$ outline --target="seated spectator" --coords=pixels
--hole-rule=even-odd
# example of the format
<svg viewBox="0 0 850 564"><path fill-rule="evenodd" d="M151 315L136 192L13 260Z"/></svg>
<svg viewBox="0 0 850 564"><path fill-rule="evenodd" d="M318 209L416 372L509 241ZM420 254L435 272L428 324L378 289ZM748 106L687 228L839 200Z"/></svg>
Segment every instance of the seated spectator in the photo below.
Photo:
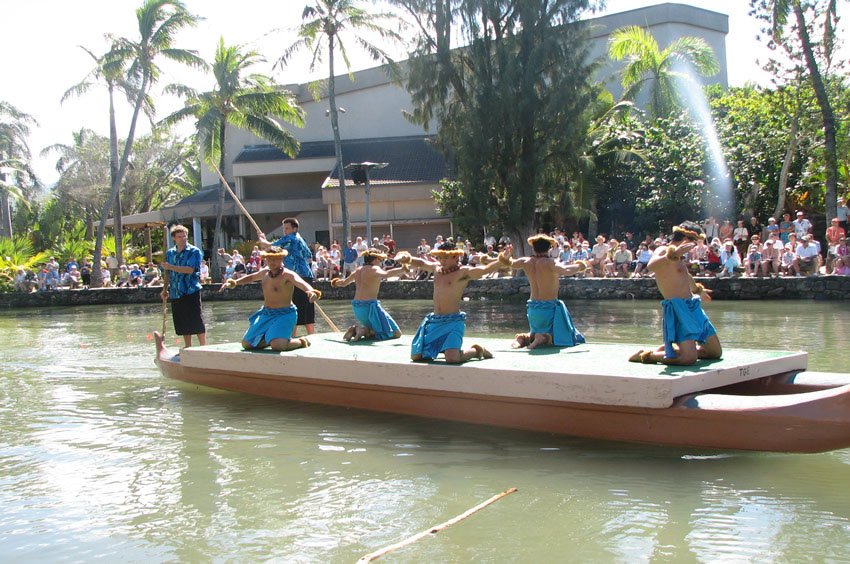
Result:
<svg viewBox="0 0 850 564"><path fill-rule="evenodd" d="M791 246L791 242L784 246L780 264L780 274L786 276L793 276L795 272L794 269L794 263L796 256Z"/></svg>
<svg viewBox="0 0 850 564"><path fill-rule="evenodd" d="M118 275L116 279L116 287L129 287L129 270L127 265L121 265L119 269Z"/></svg>
<svg viewBox="0 0 850 564"><path fill-rule="evenodd" d="M76 266L71 266L70 270L66 272L63 281L64 285L67 285L69 289L73 290L81 288L81 276L79 271Z"/></svg>
<svg viewBox="0 0 850 564"><path fill-rule="evenodd" d="M797 247L795 253L794 267L795 276L810 276L817 275L820 263L818 250L816 246L812 244L810 236L805 236Z"/></svg>
<svg viewBox="0 0 850 564"><path fill-rule="evenodd" d="M621 274L624 279L630 277L633 257L632 253L627 249L627 243L624 241L619 243L618 249L613 256L613 261L614 275L618 278Z"/></svg>
<svg viewBox="0 0 850 564"><path fill-rule="evenodd" d="M839 224L839 219L836 217L831 220L831 226L826 231L825 238L826 236L827 248L826 273L830 273L832 270L832 264L836 256L835 252L839 244L840 240L846 237L845 231Z"/></svg>
<svg viewBox="0 0 850 564"><path fill-rule="evenodd" d="M565 240L562 245L559 253L558 258L562 263L567 264L572 264L573 260L572 256L573 254L570 242Z"/></svg>
<svg viewBox="0 0 850 564"><path fill-rule="evenodd" d="M572 257L573 262L581 260L589 263L591 259L590 247L588 241L584 241L577 246L574 246ZM579 274L576 274L576 277L589 277L592 273L590 269L586 269L585 271Z"/></svg>
<svg viewBox="0 0 850 564"><path fill-rule="evenodd" d="M108 268L102 268L101 271L102 283L102 287L106 288L113 287L114 285L110 271Z"/></svg>
<svg viewBox="0 0 850 564"><path fill-rule="evenodd" d="M22 268L18 268L14 281L14 287L15 291L29 293L30 291L29 283L27 279L26 271Z"/></svg>
<svg viewBox="0 0 850 564"><path fill-rule="evenodd" d="M722 268L721 255L720 257L722 245L719 238L714 238L708 246L706 253L706 263L704 267L704 273L708 276L716 276Z"/></svg>
<svg viewBox="0 0 850 564"><path fill-rule="evenodd" d="M590 251L591 257L590 262L592 276L599 277L604 277L606 273L606 264L609 247L606 243L606 238L599 234L596 238L596 242Z"/></svg>
<svg viewBox="0 0 850 564"><path fill-rule="evenodd" d="M845 237L841 237L838 244L834 250L836 258L842 258L850 256L850 247L848 247ZM847 263L846 259L844 262Z"/></svg>
<svg viewBox="0 0 850 564"><path fill-rule="evenodd" d="M720 253L721 266L721 270L718 274L718 277L728 277L737 276L736 269L741 266L741 261L737 249L731 239L724 240L724 246Z"/></svg>
<svg viewBox="0 0 850 564"><path fill-rule="evenodd" d="M209 267L206 260L202 260L199 272L200 284L208 284L212 282L210 275Z"/></svg>
<svg viewBox="0 0 850 564"><path fill-rule="evenodd" d="M745 261L745 277L754 277L761 274L761 254L758 244L750 244L747 251L747 255Z"/></svg>
<svg viewBox="0 0 850 564"><path fill-rule="evenodd" d="M850 276L850 257L846 256L840 256L835 258L833 265L833 274L841 276Z"/></svg>
<svg viewBox="0 0 850 564"><path fill-rule="evenodd" d="M232 259L229 259L226 264L224 275L224 279L226 280L234 277L235 269L235 265Z"/></svg>
<svg viewBox="0 0 850 564"><path fill-rule="evenodd" d="M242 262L235 262L234 267L233 278L238 279L243 277L247 275L247 269L246 265Z"/></svg>
<svg viewBox="0 0 850 564"><path fill-rule="evenodd" d="M161 281L159 269L152 263L149 263L146 268L143 275L143 281L142 285L146 287L150 286L154 286L161 285Z"/></svg>
<svg viewBox="0 0 850 564"><path fill-rule="evenodd" d="M641 242L638 248L634 269L634 277L647 277L652 276L647 267L652 255L652 251L650 251L647 242Z"/></svg>
<svg viewBox="0 0 850 564"><path fill-rule="evenodd" d="M129 268L128 287L142 288L143 283L143 272L137 264L132 264Z"/></svg>
<svg viewBox="0 0 850 564"><path fill-rule="evenodd" d="M779 238L778 230L774 230L769 232L767 239L763 245L761 251L761 274L764 276L778 277L781 270L781 261L784 248Z"/></svg>

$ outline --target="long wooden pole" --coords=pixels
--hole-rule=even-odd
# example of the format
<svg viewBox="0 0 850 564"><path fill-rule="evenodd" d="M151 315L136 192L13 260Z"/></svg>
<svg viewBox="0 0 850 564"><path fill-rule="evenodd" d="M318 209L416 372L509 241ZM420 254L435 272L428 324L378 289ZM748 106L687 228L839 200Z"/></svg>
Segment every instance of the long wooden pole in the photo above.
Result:
<svg viewBox="0 0 850 564"><path fill-rule="evenodd" d="M258 225L230 187L227 181L219 169L213 163L208 163L218 175L237 206L245 216L258 234L262 232ZM316 309L329 326L333 332L340 332L339 328L334 323L324 311L319 304L314 302L314 305Z"/></svg>
<svg viewBox="0 0 850 564"><path fill-rule="evenodd" d="M393 544L361 557L357 562L358 564L371 562L391 552L414 543L422 538L430 535L434 535L442 530L466 518L487 506L519 490L513 487L505 491L492 497L461 514L443 523L417 534L397 543Z"/></svg>
<svg viewBox="0 0 850 564"><path fill-rule="evenodd" d="M167 314L168 312L167 303L170 279L168 270L163 270L163 285L162 308L162 321L161 334L164 340L166 332ZM163 229L164 240L163 241L163 262L165 261L166 253L168 249L169 238L168 225L166 224Z"/></svg>

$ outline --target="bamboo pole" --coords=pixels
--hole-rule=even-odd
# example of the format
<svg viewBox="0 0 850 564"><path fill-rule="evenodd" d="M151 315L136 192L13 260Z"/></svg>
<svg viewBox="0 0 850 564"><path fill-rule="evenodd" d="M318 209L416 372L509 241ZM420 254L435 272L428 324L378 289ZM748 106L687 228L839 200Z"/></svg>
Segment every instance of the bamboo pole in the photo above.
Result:
<svg viewBox="0 0 850 564"><path fill-rule="evenodd" d="M164 340L166 333L166 328L168 308L167 303L170 279L169 271L163 269L163 275L162 308L162 321L161 334ZM166 224L163 229L164 240L163 243L163 262L165 261L166 253L168 248L169 238L168 225Z"/></svg>
<svg viewBox="0 0 850 564"><path fill-rule="evenodd" d="M213 163L208 163L218 175L237 206L251 224L258 234L262 232L258 225L233 191L219 169ZM314 302L314 306L321 316L329 326L333 332L341 332L335 324L325 312L318 303Z"/></svg>
<svg viewBox="0 0 850 564"><path fill-rule="evenodd" d="M397 543L393 544L361 557L357 562L358 564L371 562L391 552L409 545L429 535L434 535L450 526L459 522L500 499L517 491L517 488L513 487L494 496L459 515L443 523L417 534Z"/></svg>

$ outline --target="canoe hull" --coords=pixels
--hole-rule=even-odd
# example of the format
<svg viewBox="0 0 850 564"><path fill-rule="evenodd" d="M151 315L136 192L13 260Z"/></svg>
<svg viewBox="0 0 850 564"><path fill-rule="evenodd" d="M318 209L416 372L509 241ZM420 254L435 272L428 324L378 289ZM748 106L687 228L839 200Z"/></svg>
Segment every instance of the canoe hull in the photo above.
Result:
<svg viewBox="0 0 850 564"><path fill-rule="evenodd" d="M723 388L679 397L671 408L650 408L591 404L379 385L288 375L265 375L232 369L188 368L160 345L157 363L166 377L198 385L280 399L385 412L606 440L648 443L681 447L786 452L821 452L850 446L850 385L823 385L807 382L800 393L787 393L795 390L791 374L781 374L730 386L735 394L725 393Z"/></svg>

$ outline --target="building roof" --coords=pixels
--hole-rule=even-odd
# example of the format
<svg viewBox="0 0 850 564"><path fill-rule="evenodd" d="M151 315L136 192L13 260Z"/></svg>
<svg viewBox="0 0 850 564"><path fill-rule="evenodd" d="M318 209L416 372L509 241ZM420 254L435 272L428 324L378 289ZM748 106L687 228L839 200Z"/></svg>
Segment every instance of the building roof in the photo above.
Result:
<svg viewBox="0 0 850 564"><path fill-rule="evenodd" d="M371 184L434 183L451 175L450 165L434 146L434 138L427 136L410 136L346 140L342 141L343 160L344 164L367 162L380 163L388 163L387 167L370 170L369 177ZM242 163L283 160L293 160L276 147L264 144L260 145L246 146L237 156L233 163ZM300 151L294 160L313 158L327 158L335 156L333 141L302 142ZM338 186L338 172L336 166L330 172L324 186ZM351 182L351 170L346 170L346 181Z"/></svg>

